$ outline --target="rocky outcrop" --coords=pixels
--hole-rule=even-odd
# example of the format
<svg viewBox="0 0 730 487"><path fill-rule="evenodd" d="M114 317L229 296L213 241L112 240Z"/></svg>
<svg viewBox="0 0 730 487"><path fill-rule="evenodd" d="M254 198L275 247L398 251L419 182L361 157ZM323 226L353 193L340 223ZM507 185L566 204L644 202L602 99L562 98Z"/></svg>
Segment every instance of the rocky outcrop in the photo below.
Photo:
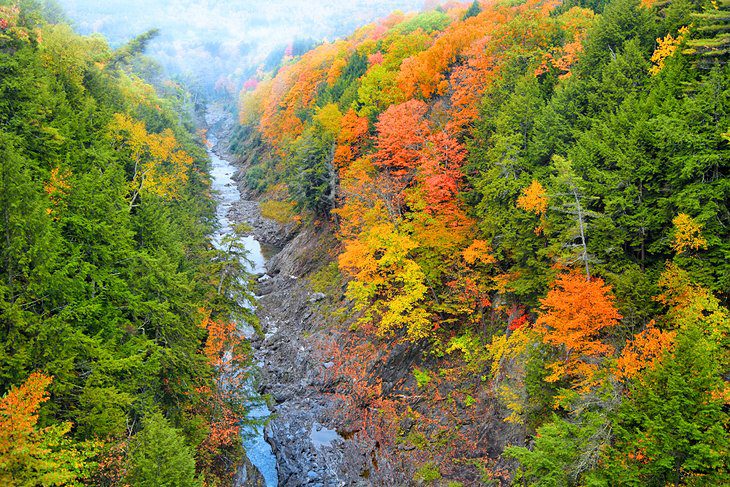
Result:
<svg viewBox="0 0 730 487"><path fill-rule="evenodd" d="M258 469L250 462L248 458L244 456L241 466L237 469L237 473L233 482L234 487L264 487L266 486L264 477Z"/></svg>
<svg viewBox="0 0 730 487"><path fill-rule="evenodd" d="M370 485L360 475L368 469L369 459L354 441L345 439L337 433L333 418L334 400L324 392L323 372L329 364L319 354L315 345L327 331L321 327L324 317L319 315L316 305L324 296L311 290L306 277L322 263L315 258L329 243L328 231L305 228L291 238L276 255L267 261L268 278L261 279L258 286L259 304L258 315L265 335L252 341L259 368L260 393L269 395L274 416L265 433L277 457L280 486L310 486ZM255 236L264 243L281 245L280 239L270 240L267 232L258 233L269 224L254 225ZM241 217L249 222L253 212Z"/></svg>
<svg viewBox="0 0 730 487"><path fill-rule="evenodd" d="M265 431L267 440L271 445L277 459L280 486L317 486L370 485L361 475L369 470L370 456L362 453L356 441L344 438L337 433L333 418L334 399L324 392L323 372L329 365L320 355L317 344L328 332L322 325L326 318L319 314L318 305L326 296L311 290L307 277L327 262L329 250L335 243L328 227L284 225L262 217L259 204L245 188L242 179L238 178L242 199L233 205L229 217L234 222L247 223L269 257L266 265L267 274L259 277L256 292L258 299L258 315L264 335L253 338L254 360L258 367L256 381L261 394L269 398L273 416ZM211 131L215 136L214 150L222 157L232 158L226 151L225 140L231 129L224 111L214 109L209 116ZM234 486L264 486L261 474L248 461L241 469Z"/></svg>
<svg viewBox="0 0 730 487"><path fill-rule="evenodd" d="M283 225L277 222L262 217L259 202L254 200L248 199L242 199L234 204L233 212L238 222L247 223L252 229L252 233L259 242L271 249L275 253L284 248L288 242L289 243L299 230L299 226L294 223ZM239 187L244 185L239 182ZM242 191L243 196L247 194ZM252 196L248 194L249 198Z"/></svg>

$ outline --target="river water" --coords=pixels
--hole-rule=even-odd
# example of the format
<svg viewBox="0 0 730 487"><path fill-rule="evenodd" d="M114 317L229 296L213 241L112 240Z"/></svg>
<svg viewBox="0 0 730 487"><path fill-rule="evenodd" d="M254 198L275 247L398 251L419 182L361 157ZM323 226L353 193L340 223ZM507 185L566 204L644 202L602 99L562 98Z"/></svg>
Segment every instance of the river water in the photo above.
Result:
<svg viewBox="0 0 730 487"><path fill-rule="evenodd" d="M232 164L208 149L212 164L211 173L213 189L216 193L218 202L216 212L219 228L213 239L216 246L220 245L221 239L232 231L232 223L228 215L234 203L239 200L241 196L236 183L232 178L236 170ZM242 428L242 441L248 457L252 464L263 474L267 487L278 487L278 476L276 460L271 447L264 439L263 426L247 425ZM250 273L255 274L262 274L266 272L265 260L260 243L252 235L242 239L248 252L247 256L250 262L247 266ZM261 422L267 419L271 414L264 400L254 392L254 385L250 382L245 386L250 388L248 396L253 397L247 405L247 419ZM250 325L241 324L240 328L244 334L253 332ZM209 139L211 146L215 146L215 137L211 135Z"/></svg>

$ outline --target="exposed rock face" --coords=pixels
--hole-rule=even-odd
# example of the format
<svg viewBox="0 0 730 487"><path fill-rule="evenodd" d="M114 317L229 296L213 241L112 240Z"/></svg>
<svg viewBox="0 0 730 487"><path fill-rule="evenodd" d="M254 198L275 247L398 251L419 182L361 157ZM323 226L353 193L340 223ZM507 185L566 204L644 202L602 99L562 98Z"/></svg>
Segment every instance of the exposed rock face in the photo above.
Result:
<svg viewBox="0 0 730 487"><path fill-rule="evenodd" d="M241 222L246 223L253 228L252 232L256 239L263 244L278 250L283 248L293 237L297 231L297 227L294 223L287 225L282 225L272 220L268 219L262 217L260 207L258 201L242 199L235 203L233 211L236 219ZM248 193L241 189L241 194L245 197L251 197L250 192ZM239 188L244 184L239 183Z"/></svg>
<svg viewBox="0 0 730 487"><path fill-rule="evenodd" d="M245 157L238 159L237 183L243 199L232 206L230 217L232 221L249 224L253 235L269 252L265 275L258 276L256 293L259 297L258 315L264 335L252 339L255 361L259 367L257 384L260 393L269 397L273 417L265 431L277 460L279 484L285 486L366 486L371 485L402 486L422 483L414 480L414 464L409 458L418 459L418 452L410 453L416 446L400 443L385 447L356 428L332 393L337 386L325 379L330 368L337 372L337 366L323 345L337 332L336 340L341 347L348 324L332 327L333 308L348 315L340 280L327 287L327 295L312 288L310 278L333 260L337 245L330 224L284 225L263 217L255 194L246 188L246 170L251 163L266 157L260 144L238 136L239 152L243 149ZM494 400L471 425L475 436L483 439L481 446L499 469L512 467L500 454L506 444L524 444L524 428L503 422L507 413L492 391L484 390ZM372 373L381 380L384 393L414 390L413 367L432 359L425 355L423 346L395 342L374 361ZM236 161L225 144L232 128L223 114L215 132L218 137L217 153ZM398 428L401 433L409 431L413 425L403 421ZM480 479L473 476L465 485L480 485ZM428 409L430 405L423 403L414 407Z"/></svg>
<svg viewBox="0 0 730 487"><path fill-rule="evenodd" d="M327 297L310 289L307 276L323 264L327 250L334 243L329 229L280 224L262 217L259 205L254 196L245 186L242 175L249 161L239 160L238 180L242 199L231 208L231 220L251 226L253 236L272 254L267 263L267 275L259 277L256 293L260 297L257 311L265 336L253 339L254 361L259 365L257 383L261 394L270 396L273 417L265 431L267 441L271 444L277 459L280 486L344 486L371 485L362 475L370 469L370 457L353 438L346 440L337 433L333 417L334 399L324 391L322 373L333 365L319 355L316 344L328 331L321 326L323 319L317 312L318 304ZM219 106L212 106L209 113L209 131L216 136L214 151L222 157L235 161L226 144L234 127L229 114ZM259 471L246 459L233 485L244 487L266 485Z"/></svg>
<svg viewBox="0 0 730 487"><path fill-rule="evenodd" d="M361 475L369 468L369 459L354 440L346 440L336 432L332 413L334 406L333 399L325 393L322 372L327 369L329 363L320 356L314 345L325 331L319 327L322 321L316 310L316 303L323 299L321 293L312 292L305 277L319 265L315 257L327 238L326 230L318 232L309 227L292 237L267 264L269 279L260 280L257 293L260 297L258 315L266 337L254 341L255 357L260 366L260 392L271 396L274 418L266 429L267 439L272 445L278 461L280 485L289 486L308 485L317 486L370 485ZM257 240L272 245L281 245L278 234L273 241L268 238L271 222L262 224L250 221L256 212L238 214L253 226ZM245 202L237 208L250 207L252 202Z"/></svg>
<svg viewBox="0 0 730 487"><path fill-rule="evenodd" d="M266 486L264 478L258 469L251 463L247 457L244 457L242 464L238 469L233 482L234 487L264 487Z"/></svg>

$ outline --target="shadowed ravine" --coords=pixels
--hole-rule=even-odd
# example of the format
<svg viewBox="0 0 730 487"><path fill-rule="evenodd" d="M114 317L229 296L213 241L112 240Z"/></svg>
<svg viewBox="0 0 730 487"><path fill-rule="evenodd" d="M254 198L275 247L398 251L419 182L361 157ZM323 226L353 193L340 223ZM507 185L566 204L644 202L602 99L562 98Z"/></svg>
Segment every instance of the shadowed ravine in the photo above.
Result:
<svg viewBox="0 0 730 487"><path fill-rule="evenodd" d="M320 307L323 295L312 290L308 277L323 264L321 249L334 245L331 233L325 228L316 228L310 225L282 224L263 217L259 203L242 182L250 154L235 156L228 152L228 140L234 124L232 115L219 104L210 106L207 121L210 140L214 142L211 151L214 185L221 197L217 215L221 223L221 232L231 231L232 224L244 223L251 227L253 235L245 239L253 264L251 271L256 277L256 311L263 334L259 336L251 330L242 330L251 341L254 355L256 397L266 394L270 399L268 407L260 400L250 404L249 418L253 419L271 416L265 429L244 432L244 444L249 459L262 473L268 485L325 487L344 485L371 485L365 476L371 468L371 445L363 445L351 437L348 441L338 433L334 397L326 391L324 372L331 366L330 357L324 355L319 344L330 336L331 331L322 324L327 320ZM250 486L261 485L249 475L246 481L240 479L235 485Z"/></svg>
<svg viewBox="0 0 730 487"><path fill-rule="evenodd" d="M213 188L217 194L218 202L216 213L219 224L219 230L215 237L215 244L219 245L223 237L232 231L232 223L228 216L234 203L240 200L240 194L232 177L236 171L231 163L216 154L210 147L208 150L212 163L211 175ZM262 474L268 487L278 486L276 459L273 454L271 446L264 439L263 426L247 426L242 431L243 441L247 456L250 461ZM258 274L266 273L265 260L259 242L252 236L246 236L243 241L248 252L249 266L249 273ZM247 407L249 420L265 420L271 414L264 400L252 391L253 398ZM242 333L250 337L254 330L248 325L242 325ZM217 141L214 134L210 134L211 147L215 146ZM246 384L253 390L253 386L250 381Z"/></svg>

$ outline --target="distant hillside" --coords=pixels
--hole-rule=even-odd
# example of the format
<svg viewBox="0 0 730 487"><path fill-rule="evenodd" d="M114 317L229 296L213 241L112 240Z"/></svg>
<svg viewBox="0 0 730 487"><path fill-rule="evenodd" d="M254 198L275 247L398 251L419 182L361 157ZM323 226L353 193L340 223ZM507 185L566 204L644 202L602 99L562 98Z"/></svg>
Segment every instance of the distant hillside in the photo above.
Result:
<svg viewBox="0 0 730 487"><path fill-rule="evenodd" d="M85 34L98 32L106 36L114 47L152 28L160 28L160 36L150 47L148 54L162 64L170 74L184 75L205 89L213 88L217 81L219 89L225 89L226 82L233 82L236 90L269 57L270 68L278 64L287 46L298 40L309 46L324 39L331 39L351 33L356 27L385 16L395 9L410 11L420 9L424 0L361 0L342 2L289 0L279 1L251 0L236 0L221 2L188 2L180 0L132 0L120 2L113 0L58 0L60 4L79 31Z"/></svg>

